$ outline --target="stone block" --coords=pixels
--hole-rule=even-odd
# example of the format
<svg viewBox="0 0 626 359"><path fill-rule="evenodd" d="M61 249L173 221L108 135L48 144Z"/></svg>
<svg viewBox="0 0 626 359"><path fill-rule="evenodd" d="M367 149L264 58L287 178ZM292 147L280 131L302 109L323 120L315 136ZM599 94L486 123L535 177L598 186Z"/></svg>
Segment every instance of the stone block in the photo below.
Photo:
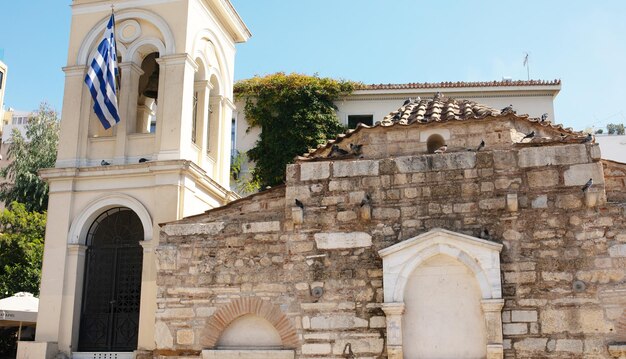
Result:
<svg viewBox="0 0 626 359"><path fill-rule="evenodd" d="M472 202L468 203L455 203L453 206L453 211L456 213L468 213L472 212L476 210L476 204Z"/></svg>
<svg viewBox="0 0 626 359"><path fill-rule="evenodd" d="M567 332L571 334L591 334L598 335L611 333L615 330L612 324L604 318L604 311L599 308L562 308L558 309L545 309L541 311L540 317L541 319L542 333L547 334L555 334Z"/></svg>
<svg viewBox="0 0 626 359"><path fill-rule="evenodd" d="M441 155L433 155L430 157L432 160L430 169L434 171L448 170L459 169L470 169L476 166L476 152L454 152L452 153L445 153Z"/></svg>
<svg viewBox="0 0 626 359"><path fill-rule="evenodd" d="M557 186L559 182L559 175L558 171L553 169L548 170L532 171L527 173L528 183L529 187L533 188L537 188L552 187Z"/></svg>
<svg viewBox="0 0 626 359"><path fill-rule="evenodd" d="M574 276L570 273L564 272L542 272L541 275L544 281L572 281Z"/></svg>
<svg viewBox="0 0 626 359"><path fill-rule="evenodd" d="M369 176L377 176L379 173L379 162L370 160L365 160L361 161L337 161L333 163L333 177L346 177Z"/></svg>
<svg viewBox="0 0 626 359"><path fill-rule="evenodd" d="M162 231L171 236L180 236L195 235L204 234L213 236L217 234L222 231L225 226L225 222L214 222L212 223L199 223L177 224L169 224L162 227Z"/></svg>
<svg viewBox="0 0 626 359"><path fill-rule="evenodd" d="M370 328L385 328L386 326L386 317L382 316L375 316L370 318Z"/></svg>
<svg viewBox="0 0 626 359"><path fill-rule="evenodd" d="M193 318L195 315L193 308L168 308L161 311L157 311L156 316L158 318L163 319L182 318L180 319Z"/></svg>
<svg viewBox="0 0 626 359"><path fill-rule="evenodd" d="M353 211L341 211L337 213L337 220L341 222L347 222L356 220L357 216L357 214Z"/></svg>
<svg viewBox="0 0 626 359"><path fill-rule="evenodd" d="M193 330L189 329L181 329L176 332L176 338L177 344L182 345L190 345L194 344L194 334Z"/></svg>
<svg viewBox="0 0 626 359"><path fill-rule="evenodd" d="M590 178L594 179L593 180L594 184L604 184L604 175L602 165L599 161L595 163L591 163L575 165L570 166L567 170L564 171L564 182L565 186L579 186L581 187L587 183Z"/></svg>
<svg viewBox="0 0 626 359"><path fill-rule="evenodd" d="M344 315L333 315L331 316L320 316L312 317L310 320L311 329L348 329L367 328L369 324L367 320L352 316Z"/></svg>
<svg viewBox="0 0 626 359"><path fill-rule="evenodd" d="M330 177L330 162L304 162L300 164L300 180L303 181L315 180L326 179Z"/></svg>
<svg viewBox="0 0 626 359"><path fill-rule="evenodd" d="M330 354L331 352L331 345L328 343L313 343L309 344L303 344L302 347L302 354L307 355L317 355Z"/></svg>
<svg viewBox="0 0 626 359"><path fill-rule="evenodd" d="M369 234L362 232L350 232L346 233L336 232L330 233L316 233L314 236L315 241L318 249L338 249L361 248L370 247L372 244L372 238Z"/></svg>
<svg viewBox="0 0 626 359"><path fill-rule="evenodd" d="M396 165L398 169L398 172L402 173L425 172L431 170L426 156L403 156L395 159Z"/></svg>
<svg viewBox="0 0 626 359"><path fill-rule="evenodd" d="M515 284L534 283L536 279L536 275L535 272L529 271L524 271L520 272L504 272L504 282L508 284Z"/></svg>
<svg viewBox="0 0 626 359"><path fill-rule="evenodd" d="M399 209L393 208L384 208L378 207L373 209L373 218L380 219L396 219L400 218L401 212Z"/></svg>
<svg viewBox="0 0 626 359"><path fill-rule="evenodd" d="M547 195L542 195L535 197L532 201L532 208L545 208L549 207L547 205L548 200Z"/></svg>
<svg viewBox="0 0 626 359"><path fill-rule="evenodd" d="M276 359L295 359L295 354L294 350L277 350L259 349L251 350L223 349L215 350L207 349L202 351L201 359L269 359L267 358ZM189 358L199 358L196 356L177 356L178 359ZM159 356L163 358L167 356Z"/></svg>
<svg viewBox="0 0 626 359"><path fill-rule="evenodd" d="M509 240L517 241L517 240L521 239L522 235L518 232L514 230L508 229L503 234L504 239Z"/></svg>
<svg viewBox="0 0 626 359"><path fill-rule="evenodd" d="M155 327L155 337L156 347L159 349L169 349L173 348L173 337L166 323L161 321L157 321Z"/></svg>
<svg viewBox="0 0 626 359"><path fill-rule="evenodd" d="M255 222L245 223L241 225L243 233L249 233L270 232L277 232L281 230L281 226L279 221L269 221L267 222Z"/></svg>
<svg viewBox="0 0 626 359"><path fill-rule="evenodd" d="M614 245L608 248L609 255L612 257L626 257L626 244L620 244L618 245Z"/></svg>
<svg viewBox="0 0 626 359"><path fill-rule="evenodd" d="M517 212L519 207L519 203L517 194L515 193L508 193L506 197L506 202L507 210L511 212Z"/></svg>
<svg viewBox="0 0 626 359"><path fill-rule="evenodd" d="M351 345L352 352L357 355L357 358L365 357L364 353L365 354L379 354L383 351L384 341L382 338L371 337L373 338L353 338L341 339L336 341L333 346L333 354L340 358L345 358L342 354L347 344L350 343Z"/></svg>
<svg viewBox="0 0 626 359"><path fill-rule="evenodd" d="M504 209L506 206L506 198L502 197L499 197L495 198L483 199L479 201L479 208L485 210Z"/></svg>
<svg viewBox="0 0 626 359"><path fill-rule="evenodd" d="M538 317L537 311L533 310L513 310L511 313L511 318L512 322L536 322Z"/></svg>
<svg viewBox="0 0 626 359"><path fill-rule="evenodd" d="M505 335L520 335L527 334L528 332L528 325L524 323L505 323L502 327L504 336Z"/></svg>
<svg viewBox="0 0 626 359"><path fill-rule="evenodd" d="M589 162L585 144L573 144L571 145L553 146L531 147L523 148L518 151L518 165L523 168L530 167L536 167L558 165L566 165L586 163Z"/></svg>
<svg viewBox="0 0 626 359"><path fill-rule="evenodd" d="M557 339L556 344L556 351L561 351L580 354L583 352L583 344L582 340L574 339Z"/></svg>
<svg viewBox="0 0 626 359"><path fill-rule="evenodd" d="M547 338L525 338L525 339L515 342L513 346L515 350L524 351L538 351L542 352L546 350L546 347L548 340Z"/></svg>
<svg viewBox="0 0 626 359"><path fill-rule="evenodd" d="M581 196L577 195L569 194L565 195L558 195L556 201L556 205L558 208L565 209L571 209L580 208L582 205Z"/></svg>
<svg viewBox="0 0 626 359"><path fill-rule="evenodd" d="M499 169L508 169L512 168L516 166L516 159L515 155L513 151L507 151L493 150L493 156L494 168Z"/></svg>

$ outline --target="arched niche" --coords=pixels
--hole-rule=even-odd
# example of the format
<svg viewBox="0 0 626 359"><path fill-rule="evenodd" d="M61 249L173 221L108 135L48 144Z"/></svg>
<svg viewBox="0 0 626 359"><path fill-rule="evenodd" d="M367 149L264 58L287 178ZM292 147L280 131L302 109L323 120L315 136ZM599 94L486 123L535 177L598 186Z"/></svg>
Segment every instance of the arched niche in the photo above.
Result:
<svg viewBox="0 0 626 359"><path fill-rule="evenodd" d="M423 327L415 332L415 311L434 310L426 308L430 305L438 305L437 301L432 302L432 297L424 297L424 293L419 291L420 281L428 281L423 275L438 276L443 279L447 270L460 274L455 278L448 278L452 281L447 289L453 289L462 282L469 281L473 283L454 293L443 293L439 300L440 310L447 310L455 304L450 302L458 301L472 307L475 314L479 312L480 320L484 321L484 351L488 359L503 358L501 310L503 305L500 271L500 252L503 245L463 234L441 229L434 229L428 232L379 251L383 261L384 310L387 317L387 352L390 359L403 358L405 338L402 331L411 327L409 335L420 335L424 334ZM449 338L445 331L434 338L437 340ZM473 329L481 326L474 316ZM467 296L447 300L445 296ZM461 356L454 356L460 358L473 358L472 354ZM427 337L415 338L415 342L428 339ZM407 314L407 300L411 301ZM413 350L414 346L410 343L408 350ZM459 345L450 341L447 345Z"/></svg>
<svg viewBox="0 0 626 359"><path fill-rule="evenodd" d="M272 324L267 320L254 314L246 314L231 322L223 331L217 343L217 347L221 349L280 349L282 346L282 340L280 334Z"/></svg>
<svg viewBox="0 0 626 359"><path fill-rule="evenodd" d="M281 349L293 349L297 347L299 342L297 334L292 323L278 307L264 300L254 297L247 297L233 300L229 303L221 307L208 319L207 324L201 335L200 344L206 348L219 349L220 341L223 340L222 344L230 345L238 343L231 339L232 332L242 328L247 324L257 328L267 328L268 323L275 330L278 337L269 336L264 339L266 344L270 347L275 348L274 344L278 344ZM222 339L225 333L226 337Z"/></svg>

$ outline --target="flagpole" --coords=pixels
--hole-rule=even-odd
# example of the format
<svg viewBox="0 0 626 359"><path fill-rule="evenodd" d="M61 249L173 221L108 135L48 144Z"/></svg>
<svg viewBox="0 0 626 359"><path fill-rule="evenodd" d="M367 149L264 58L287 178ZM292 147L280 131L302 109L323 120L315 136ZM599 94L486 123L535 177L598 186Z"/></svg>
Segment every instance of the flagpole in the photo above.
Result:
<svg viewBox="0 0 626 359"><path fill-rule="evenodd" d="M121 75L119 68L119 63L118 65L118 69L116 74L115 75L115 80L116 94L119 102L120 89ZM114 16L114 8L115 6L113 2L111 5L111 16L115 17ZM114 43L115 49L116 58L115 60L117 64L117 43L115 40L115 45ZM113 25L114 33L115 31L115 22Z"/></svg>

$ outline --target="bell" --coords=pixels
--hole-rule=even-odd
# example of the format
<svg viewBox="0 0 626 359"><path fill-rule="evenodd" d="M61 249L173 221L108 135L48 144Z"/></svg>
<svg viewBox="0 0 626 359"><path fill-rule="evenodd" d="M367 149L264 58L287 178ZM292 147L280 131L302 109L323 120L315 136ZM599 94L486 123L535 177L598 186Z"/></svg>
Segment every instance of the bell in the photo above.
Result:
<svg viewBox="0 0 626 359"><path fill-rule="evenodd" d="M148 82L143 93L144 96L150 98L157 99L158 95L159 75L159 69L157 66L150 76L148 80Z"/></svg>

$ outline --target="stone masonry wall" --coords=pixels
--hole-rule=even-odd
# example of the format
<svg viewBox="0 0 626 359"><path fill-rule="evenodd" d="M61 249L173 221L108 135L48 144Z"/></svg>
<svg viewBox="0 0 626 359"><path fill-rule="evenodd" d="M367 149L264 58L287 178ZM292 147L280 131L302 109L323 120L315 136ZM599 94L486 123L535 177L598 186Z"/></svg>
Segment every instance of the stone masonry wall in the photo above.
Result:
<svg viewBox="0 0 626 359"><path fill-rule="evenodd" d="M206 336L216 311L239 298L257 297L281 309L291 323L300 343L295 348L298 358L339 358L348 342L358 358L385 358L385 317L380 305L383 301L382 261L377 251L437 227L504 243L501 260L505 305L502 315L506 358L608 358L607 344L626 339L626 222L623 203L606 203L603 170L596 144L569 144L469 152L464 151L433 155L411 155L378 159L306 162L288 166L287 186L273 189L192 218L164 225L158 251L156 355L197 356L206 347ZM371 196L371 212L362 210L361 203L367 195ZM592 176L595 184L586 194L580 188ZM395 129L390 139L404 136ZM303 211L295 205L296 198L304 204Z"/></svg>

